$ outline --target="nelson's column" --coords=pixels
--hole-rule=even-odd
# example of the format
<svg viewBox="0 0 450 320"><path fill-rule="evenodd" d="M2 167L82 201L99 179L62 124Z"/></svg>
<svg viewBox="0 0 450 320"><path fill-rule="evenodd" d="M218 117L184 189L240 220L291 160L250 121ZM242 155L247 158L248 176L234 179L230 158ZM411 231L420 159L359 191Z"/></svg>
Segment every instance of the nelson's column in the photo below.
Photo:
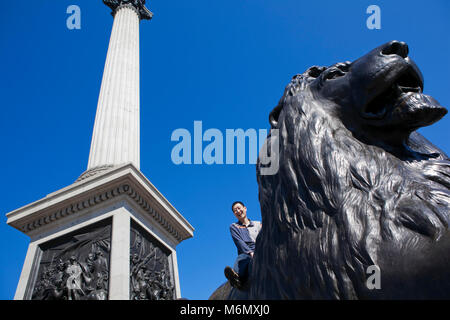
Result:
<svg viewBox="0 0 450 320"><path fill-rule="evenodd" d="M140 171L139 66L139 25L141 20L151 20L152 14L145 6L145 0L102 0L112 11L114 19L98 102L87 169L74 183L39 200L7 214L7 223L30 237L30 242L14 299L65 299L69 300L86 299L110 299L167 300L181 297L177 266L176 247L180 242L193 236L193 228Z"/></svg>

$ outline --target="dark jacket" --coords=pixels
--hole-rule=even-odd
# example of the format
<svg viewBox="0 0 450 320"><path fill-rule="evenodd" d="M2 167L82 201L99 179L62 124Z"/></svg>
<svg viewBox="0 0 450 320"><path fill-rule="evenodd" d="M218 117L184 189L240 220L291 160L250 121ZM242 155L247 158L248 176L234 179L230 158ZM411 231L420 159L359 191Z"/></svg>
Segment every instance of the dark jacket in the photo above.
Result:
<svg viewBox="0 0 450 320"><path fill-rule="evenodd" d="M244 225L239 221L230 225L230 232L233 240L236 246L238 251L238 255L243 253L248 254L255 251L255 244L256 238L261 228L261 223L258 221L251 221L250 219L250 224L247 226Z"/></svg>

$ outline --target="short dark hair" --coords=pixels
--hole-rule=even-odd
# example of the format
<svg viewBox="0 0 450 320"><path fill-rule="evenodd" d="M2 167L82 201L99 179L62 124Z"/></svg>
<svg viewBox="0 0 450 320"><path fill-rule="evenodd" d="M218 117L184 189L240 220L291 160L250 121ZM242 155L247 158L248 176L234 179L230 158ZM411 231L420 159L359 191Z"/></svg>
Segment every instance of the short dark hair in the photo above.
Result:
<svg viewBox="0 0 450 320"><path fill-rule="evenodd" d="M233 209L236 204L240 204L245 207L244 203L240 201L237 201L233 202L233 203L231 208L233 212Z"/></svg>

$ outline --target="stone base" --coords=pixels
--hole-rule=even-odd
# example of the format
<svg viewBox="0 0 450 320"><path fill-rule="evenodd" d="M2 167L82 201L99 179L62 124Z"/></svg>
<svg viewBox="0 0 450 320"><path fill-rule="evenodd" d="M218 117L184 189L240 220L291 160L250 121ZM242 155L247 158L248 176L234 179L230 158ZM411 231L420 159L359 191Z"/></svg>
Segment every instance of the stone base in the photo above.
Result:
<svg viewBox="0 0 450 320"><path fill-rule="evenodd" d="M7 223L30 236L30 243L17 290L14 299L99 299L104 298L113 300L144 299L169 299L181 297L177 268L176 247L179 242L193 236L193 228L181 215L132 164L127 164L74 184L49 195L45 198L7 214Z"/></svg>

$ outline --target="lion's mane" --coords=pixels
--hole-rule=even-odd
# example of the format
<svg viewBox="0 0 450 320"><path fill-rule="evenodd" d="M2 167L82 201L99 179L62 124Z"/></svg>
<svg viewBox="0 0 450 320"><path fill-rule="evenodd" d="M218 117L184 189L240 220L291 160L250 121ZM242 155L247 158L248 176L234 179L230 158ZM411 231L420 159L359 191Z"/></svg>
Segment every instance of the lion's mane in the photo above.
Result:
<svg viewBox="0 0 450 320"><path fill-rule="evenodd" d="M279 171L273 175L261 175L262 162L257 163L257 177L263 226L257 240L251 286L249 297L253 299L334 299L422 297L420 291L411 296L417 283L409 283L410 273L403 278L398 274L408 267L402 264L413 263L417 272L437 270L425 266L423 251L431 251L433 263L444 265L438 272L449 267L449 246L450 162L446 155L417 133L411 134L407 155L399 156L374 144L367 144L339 119L339 115L323 107L325 103L318 93L310 90L309 85L325 68L313 67L303 74L295 76L286 88L277 108L283 110L272 129L279 129L279 135L269 134L266 144L279 143ZM367 268L372 265L380 266L384 290L369 290L366 285ZM435 289L450 293L450 283ZM437 245L443 244L437 251L430 250ZM450 272L447 268L446 280Z"/></svg>

